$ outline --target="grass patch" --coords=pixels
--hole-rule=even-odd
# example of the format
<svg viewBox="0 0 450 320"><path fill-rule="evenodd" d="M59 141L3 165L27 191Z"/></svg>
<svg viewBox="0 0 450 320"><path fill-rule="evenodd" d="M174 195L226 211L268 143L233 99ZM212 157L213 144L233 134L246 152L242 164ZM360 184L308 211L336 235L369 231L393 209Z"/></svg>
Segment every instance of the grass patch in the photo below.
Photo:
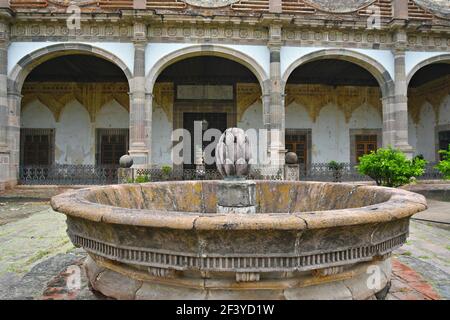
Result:
<svg viewBox="0 0 450 320"><path fill-rule="evenodd" d="M50 254L52 251L48 249L44 250L40 250L33 256L26 261L25 264L32 264L37 261Z"/></svg>
<svg viewBox="0 0 450 320"><path fill-rule="evenodd" d="M430 259L430 257L426 256L420 256L417 258L425 260L427 259Z"/></svg>
<svg viewBox="0 0 450 320"><path fill-rule="evenodd" d="M400 255L408 256L411 256L413 254L409 251L405 251L405 252Z"/></svg>

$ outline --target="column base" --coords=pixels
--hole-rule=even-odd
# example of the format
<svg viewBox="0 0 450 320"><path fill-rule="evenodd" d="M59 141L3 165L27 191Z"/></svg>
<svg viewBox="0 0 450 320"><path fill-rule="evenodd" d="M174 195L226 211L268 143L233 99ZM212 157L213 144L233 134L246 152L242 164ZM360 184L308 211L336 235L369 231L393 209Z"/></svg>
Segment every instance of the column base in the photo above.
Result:
<svg viewBox="0 0 450 320"><path fill-rule="evenodd" d="M415 149L411 146L408 144L397 144L396 147L398 149L404 153L408 159L412 159L414 155Z"/></svg>

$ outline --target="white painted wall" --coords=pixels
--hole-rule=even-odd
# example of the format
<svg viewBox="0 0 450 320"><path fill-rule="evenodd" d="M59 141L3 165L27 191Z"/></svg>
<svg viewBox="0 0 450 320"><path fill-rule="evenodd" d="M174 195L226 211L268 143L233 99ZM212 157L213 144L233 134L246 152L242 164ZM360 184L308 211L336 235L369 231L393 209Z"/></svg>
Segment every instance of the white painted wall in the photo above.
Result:
<svg viewBox="0 0 450 320"><path fill-rule="evenodd" d="M173 127L172 122L169 121L164 110L155 104L154 105L152 116L152 142L151 155L152 163L158 166L165 165L170 165L172 162L171 152L172 146L171 138Z"/></svg>
<svg viewBox="0 0 450 320"><path fill-rule="evenodd" d="M73 100L66 105L62 111L55 133L55 162L59 164L95 164L95 139L93 131L93 126L88 112L85 107L75 100Z"/></svg>
<svg viewBox="0 0 450 320"><path fill-rule="evenodd" d="M427 161L436 161L436 144L439 144L436 140L436 125L446 125L450 124L450 94L442 103L439 109L439 121L436 121L436 115L432 106L427 102L422 105L420 111L420 119L418 124L414 123L410 114L408 118L409 122L409 143L415 150L415 155L422 154Z"/></svg>
<svg viewBox="0 0 450 320"><path fill-rule="evenodd" d="M435 127L436 121L435 113L432 107L428 102L421 108L420 117L420 121L417 127L417 135L416 154L422 154L426 160L433 161L435 160Z"/></svg>
<svg viewBox="0 0 450 320"><path fill-rule="evenodd" d="M62 164L95 164L95 150L96 128L129 128L129 114L117 101L113 100L104 105L97 114L95 118L95 123L91 123L91 119L89 114L85 107L75 100L71 101L65 106L61 112L60 119L56 122L53 115L47 107L38 100L34 100L23 108L21 116L21 126L25 128L55 128L55 163Z"/></svg>
<svg viewBox="0 0 450 320"><path fill-rule="evenodd" d="M417 125L414 123L410 113L408 113L408 141L411 147L413 147L415 151L416 150L415 154L417 154Z"/></svg>
<svg viewBox="0 0 450 320"><path fill-rule="evenodd" d="M42 103L38 100L34 100L23 107L22 111L21 120L21 128L33 128L48 129L56 127L56 122L54 118L53 113Z"/></svg>
<svg viewBox="0 0 450 320"><path fill-rule="evenodd" d="M450 95L448 95L446 99L443 102L440 107L439 121L439 125L441 125L450 124Z"/></svg>
<svg viewBox="0 0 450 320"><path fill-rule="evenodd" d="M120 128L129 129L129 115L128 111L119 104L116 100L112 100L103 106L98 112L96 116L95 123L95 128Z"/></svg>
<svg viewBox="0 0 450 320"><path fill-rule="evenodd" d="M263 108L262 103L258 101L248 108L243 114L241 118L237 123L237 127L241 128L246 130L251 143L252 153L252 159L254 164L263 164L268 161L267 156L268 145L266 133L261 133L258 129L264 129L263 114ZM250 129L255 129L254 131Z"/></svg>
<svg viewBox="0 0 450 320"><path fill-rule="evenodd" d="M328 162L332 160L343 162L350 162L350 129L382 129L382 120L380 114L373 108L367 105L363 105L354 111L349 123L346 123L344 114L334 105L327 105L322 109L315 122L312 120L304 107L296 103L292 103L286 107L286 129L311 129L311 137L312 141L311 152L311 162Z"/></svg>

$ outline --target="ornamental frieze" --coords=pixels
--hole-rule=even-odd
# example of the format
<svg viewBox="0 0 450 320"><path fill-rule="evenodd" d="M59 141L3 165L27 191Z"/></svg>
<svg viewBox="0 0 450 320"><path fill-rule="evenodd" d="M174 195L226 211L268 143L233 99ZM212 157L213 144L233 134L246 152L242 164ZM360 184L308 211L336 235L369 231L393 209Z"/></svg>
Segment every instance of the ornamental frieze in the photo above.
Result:
<svg viewBox="0 0 450 320"><path fill-rule="evenodd" d="M46 82L42 83L25 83L22 91L23 97L21 101L22 107L26 107L32 101L37 100L46 106L53 114L57 122L63 109L70 101L76 100L87 109L91 118L91 121L95 121L95 117L98 111L107 103L114 100L127 110L129 110L129 89L127 83L83 83L51 82Z"/></svg>
<svg viewBox="0 0 450 320"><path fill-rule="evenodd" d="M311 119L316 122L321 110L329 104L336 105L344 114L347 124L352 116L353 112L361 106L366 104L376 109L378 113L382 116L381 92L379 88L375 87L341 86L336 87L324 85L302 84L288 84L286 87L286 92L285 105L286 107L293 103L303 106L307 111Z"/></svg>
<svg viewBox="0 0 450 320"><path fill-rule="evenodd" d="M201 26L203 25L195 26L162 26L153 26L149 28L148 33L150 39L155 39L159 40L163 39L167 39L184 42L188 39L217 39L221 41L236 41L263 42L268 40L268 30L263 27L235 27L231 25L219 26Z"/></svg>

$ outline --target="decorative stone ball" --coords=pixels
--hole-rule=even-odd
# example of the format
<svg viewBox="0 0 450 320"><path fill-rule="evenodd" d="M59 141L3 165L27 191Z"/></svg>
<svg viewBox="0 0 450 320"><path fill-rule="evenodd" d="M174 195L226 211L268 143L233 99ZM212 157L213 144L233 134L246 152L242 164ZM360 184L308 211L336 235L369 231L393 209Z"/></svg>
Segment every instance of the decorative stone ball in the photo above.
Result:
<svg viewBox="0 0 450 320"><path fill-rule="evenodd" d="M121 168L131 168L131 167L133 164L133 158L129 155L123 155L119 160L119 164Z"/></svg>
<svg viewBox="0 0 450 320"><path fill-rule="evenodd" d="M245 133L243 129L237 128L228 128L222 135L219 140L215 150L216 164L218 170L224 178L242 178L248 175L250 170L251 151L249 138Z"/></svg>
<svg viewBox="0 0 450 320"><path fill-rule="evenodd" d="M288 164L297 164L298 162L298 157L296 153L292 152L287 152L285 156L285 163Z"/></svg>

